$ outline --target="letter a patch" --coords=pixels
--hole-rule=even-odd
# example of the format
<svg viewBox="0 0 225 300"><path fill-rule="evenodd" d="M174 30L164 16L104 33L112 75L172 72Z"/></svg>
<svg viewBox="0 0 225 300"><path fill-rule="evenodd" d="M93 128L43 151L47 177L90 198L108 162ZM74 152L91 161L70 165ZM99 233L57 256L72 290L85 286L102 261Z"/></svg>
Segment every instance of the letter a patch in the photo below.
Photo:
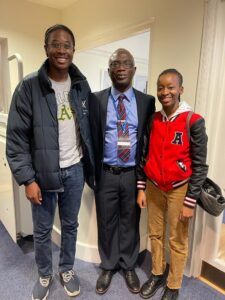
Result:
<svg viewBox="0 0 225 300"><path fill-rule="evenodd" d="M183 132L175 132L175 136L173 142L172 140L172 144L182 145L183 143L182 138Z"/></svg>

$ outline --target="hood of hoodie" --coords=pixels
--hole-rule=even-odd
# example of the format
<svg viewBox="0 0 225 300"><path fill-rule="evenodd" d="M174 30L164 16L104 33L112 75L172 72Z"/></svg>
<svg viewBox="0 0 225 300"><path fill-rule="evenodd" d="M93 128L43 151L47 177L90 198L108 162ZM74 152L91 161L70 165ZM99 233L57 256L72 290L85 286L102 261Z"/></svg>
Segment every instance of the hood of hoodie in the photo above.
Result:
<svg viewBox="0 0 225 300"><path fill-rule="evenodd" d="M181 101L179 104L179 106L176 111L175 111L173 115L172 115L168 118L164 110L163 109L159 112L162 114L165 119L170 120L174 118L178 115L185 112L189 111L193 111L192 107L186 102L185 101Z"/></svg>

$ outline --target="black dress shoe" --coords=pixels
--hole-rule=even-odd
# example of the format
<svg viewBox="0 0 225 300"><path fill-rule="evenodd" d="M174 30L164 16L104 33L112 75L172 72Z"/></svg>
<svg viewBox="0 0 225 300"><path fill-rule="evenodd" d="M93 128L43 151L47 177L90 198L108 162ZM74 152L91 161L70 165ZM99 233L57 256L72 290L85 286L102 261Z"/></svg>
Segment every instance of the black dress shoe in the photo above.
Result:
<svg viewBox="0 0 225 300"><path fill-rule="evenodd" d="M124 270L124 273L127 286L130 292L131 291L133 293L138 293L140 290L140 282L138 277L135 271L136 270Z"/></svg>
<svg viewBox="0 0 225 300"><path fill-rule="evenodd" d="M108 289L110 285L112 277L113 276L115 272L111 270L103 270L98 279L96 285L96 292L99 294L104 294Z"/></svg>
<svg viewBox="0 0 225 300"><path fill-rule="evenodd" d="M149 280L145 282L141 288L140 292L140 296L145 299L152 297L160 287L165 285L165 279L163 275L157 275L159 276L153 275L152 275Z"/></svg>
<svg viewBox="0 0 225 300"><path fill-rule="evenodd" d="M166 287L164 291L164 293L161 299L162 300L177 300L179 296L179 289L171 289L167 287Z"/></svg>

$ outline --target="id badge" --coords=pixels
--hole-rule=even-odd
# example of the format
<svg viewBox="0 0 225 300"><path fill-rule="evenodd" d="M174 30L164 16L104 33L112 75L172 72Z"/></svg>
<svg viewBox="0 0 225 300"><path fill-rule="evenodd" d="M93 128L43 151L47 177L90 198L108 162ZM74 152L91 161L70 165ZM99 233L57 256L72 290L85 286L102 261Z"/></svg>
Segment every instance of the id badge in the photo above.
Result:
<svg viewBox="0 0 225 300"><path fill-rule="evenodd" d="M121 138L123 139L119 139L117 142L117 145L118 149L130 149L131 145L129 138L128 139L126 138Z"/></svg>

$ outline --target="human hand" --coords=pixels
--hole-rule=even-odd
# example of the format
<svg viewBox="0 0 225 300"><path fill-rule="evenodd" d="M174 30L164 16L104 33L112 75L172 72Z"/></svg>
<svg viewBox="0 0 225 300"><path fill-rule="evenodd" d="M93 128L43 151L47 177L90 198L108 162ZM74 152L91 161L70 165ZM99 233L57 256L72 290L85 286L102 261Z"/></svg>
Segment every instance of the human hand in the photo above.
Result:
<svg viewBox="0 0 225 300"><path fill-rule="evenodd" d="M182 221L186 221L191 218L193 217L194 213L194 209L184 206L183 207L180 213L179 220Z"/></svg>
<svg viewBox="0 0 225 300"><path fill-rule="evenodd" d="M141 190L138 190L137 201L138 204L140 208L146 208L147 204L145 191Z"/></svg>
<svg viewBox="0 0 225 300"><path fill-rule="evenodd" d="M25 192L27 199L31 201L34 205L35 204L41 205L42 203L42 198L41 191L37 183L35 181L31 183L26 186L25 187Z"/></svg>

